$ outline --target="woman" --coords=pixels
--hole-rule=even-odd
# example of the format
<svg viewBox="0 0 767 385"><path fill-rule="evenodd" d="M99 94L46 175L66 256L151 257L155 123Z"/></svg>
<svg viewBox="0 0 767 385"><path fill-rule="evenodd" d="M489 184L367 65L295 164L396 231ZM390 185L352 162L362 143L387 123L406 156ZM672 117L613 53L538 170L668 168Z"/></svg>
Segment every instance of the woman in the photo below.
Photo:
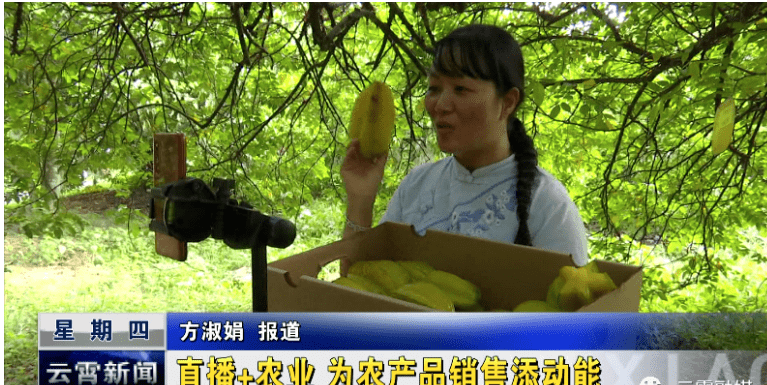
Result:
<svg viewBox="0 0 767 385"><path fill-rule="evenodd" d="M392 198L380 222L390 221L411 224L420 232L431 229L476 236L492 240L513 243L570 254L578 266L587 263L587 241L585 229L577 208L562 184L546 171L537 166L537 153L521 122L515 114L524 98L524 67L522 54L517 42L503 29L485 25L471 25L457 29L436 44L434 60L428 77L429 87L425 100L425 106L434 124L440 149L454 156L416 167L405 177ZM347 220L344 237L371 227L373 203L384 171L386 157L366 159L359 153L359 144L355 139L349 147L341 171L348 197Z"/></svg>

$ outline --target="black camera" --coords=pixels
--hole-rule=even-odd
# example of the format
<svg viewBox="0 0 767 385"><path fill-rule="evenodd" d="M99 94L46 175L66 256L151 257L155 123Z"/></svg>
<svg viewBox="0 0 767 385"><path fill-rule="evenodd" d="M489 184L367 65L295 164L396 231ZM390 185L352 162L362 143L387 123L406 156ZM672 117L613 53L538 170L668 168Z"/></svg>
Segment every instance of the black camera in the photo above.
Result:
<svg viewBox="0 0 767 385"><path fill-rule="evenodd" d="M212 188L199 179L193 178L187 178L152 189L151 212L152 220L149 226L151 230L169 235L183 242L200 242L210 237L223 240L230 248L241 249L263 245L280 248L285 248L291 245L296 235L295 226L287 220L265 215L255 210L248 204L231 198L231 191L234 187L234 180L214 179ZM164 202L161 218L155 218L155 199Z"/></svg>
<svg viewBox="0 0 767 385"><path fill-rule="evenodd" d="M225 244L234 249L251 249L253 260L253 303L254 311L267 311L266 281L266 247L286 248L292 244L296 236L296 229L292 222L260 213L245 202L239 202L231 197L235 181L215 178L211 187L197 178L185 178L152 189L152 195L150 211L151 221L149 226L152 231L168 235L182 242L200 242L210 237L223 240Z"/></svg>

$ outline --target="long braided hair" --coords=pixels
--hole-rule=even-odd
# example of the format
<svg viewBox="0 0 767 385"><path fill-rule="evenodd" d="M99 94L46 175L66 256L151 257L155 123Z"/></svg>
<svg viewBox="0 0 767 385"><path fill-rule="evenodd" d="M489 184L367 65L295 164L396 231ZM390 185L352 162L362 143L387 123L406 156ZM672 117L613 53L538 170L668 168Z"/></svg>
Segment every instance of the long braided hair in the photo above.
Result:
<svg viewBox="0 0 767 385"><path fill-rule="evenodd" d="M522 53L519 45L507 31L495 26L475 24L458 28L436 43L433 70L450 77L458 77L465 76L494 82L498 96L503 96L513 88L518 88L520 96L517 109L524 99L524 65ZM519 227L514 243L531 246L532 241L527 221L536 176L538 172L537 166L538 162L537 153L532 138L527 134L521 121L512 113L507 123L507 133L511 150L514 154L518 172L516 190L517 212Z"/></svg>

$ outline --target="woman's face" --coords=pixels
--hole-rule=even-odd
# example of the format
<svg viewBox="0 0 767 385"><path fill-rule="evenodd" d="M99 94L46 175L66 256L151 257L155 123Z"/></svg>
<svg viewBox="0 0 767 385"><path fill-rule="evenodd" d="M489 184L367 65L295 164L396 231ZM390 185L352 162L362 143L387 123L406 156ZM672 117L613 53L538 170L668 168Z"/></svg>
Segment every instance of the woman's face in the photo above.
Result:
<svg viewBox="0 0 767 385"><path fill-rule="evenodd" d="M454 154L459 162L470 170L505 159L509 154L509 144L506 132L506 122L517 103L518 97L499 98L493 82L466 77L457 78L433 73L428 77L429 89L425 98L425 107L431 117L437 133L438 144L442 151Z"/></svg>

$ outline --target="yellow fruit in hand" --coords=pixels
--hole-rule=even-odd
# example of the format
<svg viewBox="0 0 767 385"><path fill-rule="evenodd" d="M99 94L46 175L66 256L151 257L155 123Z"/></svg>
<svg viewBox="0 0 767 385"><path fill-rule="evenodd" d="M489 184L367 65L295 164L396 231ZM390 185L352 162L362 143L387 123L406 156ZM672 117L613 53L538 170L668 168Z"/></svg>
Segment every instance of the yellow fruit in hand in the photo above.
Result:
<svg viewBox="0 0 767 385"><path fill-rule="evenodd" d="M393 95L389 87L384 82L374 82L362 91L355 102L350 122L349 135L352 139L359 139L362 155L368 159L388 153L393 131L396 114Z"/></svg>

